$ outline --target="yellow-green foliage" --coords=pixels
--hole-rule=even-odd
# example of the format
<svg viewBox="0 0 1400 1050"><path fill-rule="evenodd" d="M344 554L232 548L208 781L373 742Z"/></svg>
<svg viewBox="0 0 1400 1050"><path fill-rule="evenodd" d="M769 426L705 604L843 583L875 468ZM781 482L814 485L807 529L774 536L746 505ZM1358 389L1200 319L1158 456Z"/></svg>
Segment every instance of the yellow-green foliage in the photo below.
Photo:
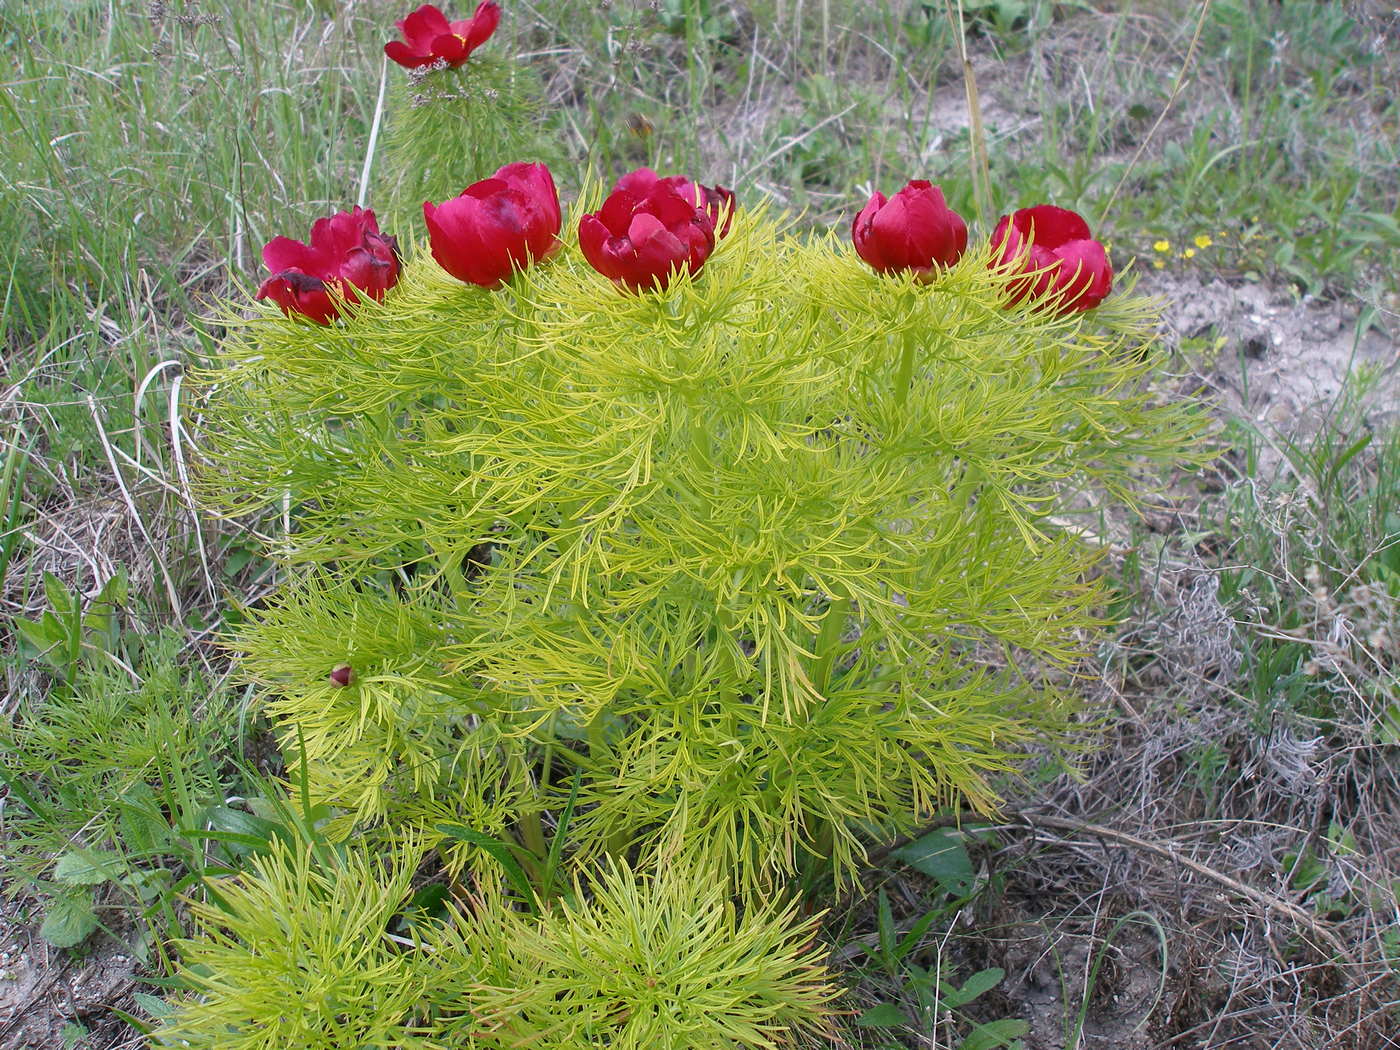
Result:
<svg viewBox="0 0 1400 1050"><path fill-rule="evenodd" d="M735 1048L770 1048L791 1042L793 1033L820 1029L826 1022L835 990L815 958L816 920L798 918L794 906L756 905L741 912L734 904L725 877L715 872L670 866L653 875L636 875L622 866L605 872L591 883L589 898L560 906L537 921L483 902L439 934L430 994L440 1034L450 1046L468 1034L482 1050L610 1048L614 1050L731 1050Z"/></svg>
<svg viewBox="0 0 1400 1050"><path fill-rule="evenodd" d="M411 1022L425 989L425 977L388 937L389 925L408 896L416 851L404 848L386 864L351 852L319 861L309 845L286 846L278 842L270 854L253 860L247 874L211 884L216 904L197 904L194 909L201 936L177 943L191 994L159 1030L155 1045L213 1050L338 1050L391 1046L405 1050L425 1050L432 1045L418 1038Z"/></svg>
<svg viewBox="0 0 1400 1050"><path fill-rule="evenodd" d="M815 954L816 919L798 917L793 904L737 907L722 876L674 865L651 877L617 866L597 875L590 887L575 886L576 900L534 919L510 908L491 883L441 921L422 916L393 933L409 904L419 845L404 843L385 860L371 859L359 843L334 850L279 842L242 875L208 882L215 904L195 905L200 936L180 943L186 992L155 1034L154 1046L217 1050L517 1050L576 1050L593 1046L624 1050L721 1050L774 1048L795 1032L819 1030L828 1022L834 990Z"/></svg>
<svg viewBox="0 0 1400 1050"><path fill-rule="evenodd" d="M292 527L281 548L292 570L282 594L239 639L286 744L303 732L317 797L397 835L479 791L481 811L560 809L577 769L581 784L568 844L577 860L630 850L642 866L688 854L758 888L829 858L840 881L851 875L870 840L892 837L944 804L997 805L998 778L1034 740L1063 741L1076 706L1070 670L1093 643L1099 623L1095 555L1053 516L1136 500L1136 472L1145 460L1190 460L1199 422L1191 406L1162 402L1145 383L1158 364L1151 303L1124 293L1088 315L1004 308L1005 287L977 248L927 286L874 274L837 238L800 239L762 211L742 212L701 273L658 294L624 295L585 264L566 230L564 251L496 292L457 284L420 251L387 299L327 328L266 314L236 322L210 375L207 499L231 512L290 504ZM452 757L473 748L501 771L549 764L553 776L471 775ZM326 681L342 661L356 670L347 690Z"/></svg>

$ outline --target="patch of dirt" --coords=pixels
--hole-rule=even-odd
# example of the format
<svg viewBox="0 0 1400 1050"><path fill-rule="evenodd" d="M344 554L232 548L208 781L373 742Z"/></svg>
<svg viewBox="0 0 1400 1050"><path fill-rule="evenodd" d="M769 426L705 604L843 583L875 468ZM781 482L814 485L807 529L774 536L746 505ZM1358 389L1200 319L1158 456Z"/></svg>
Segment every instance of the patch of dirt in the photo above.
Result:
<svg viewBox="0 0 1400 1050"><path fill-rule="evenodd" d="M1000 991L1020 1007L1019 1013L1031 1026L1024 1039L1027 1050L1058 1050L1065 1045L1066 1026L1079 1029L1085 1046L1099 1045L1120 1050L1153 1050L1156 1041L1146 1022L1157 1000L1160 947L1155 937L1132 928L1120 933L1108 944L1088 932L1056 931L1055 940L1047 944L1047 928L1039 924L1011 926L999 935L1005 950L1000 960L1008 975ZM1079 1014L1087 993L1089 1005L1081 1024Z"/></svg>
<svg viewBox="0 0 1400 1050"><path fill-rule="evenodd" d="M99 933L91 938L80 955L51 947L39 935L37 922L30 923L20 907L11 900L0 914L0 1050L57 1050L64 1046L65 1025L81 1026L91 1034L75 1045L83 1050L112 1050L143 1045L144 1041L111 1011L113 1006L132 1012L131 994L135 989L137 964L120 943Z"/></svg>
<svg viewBox="0 0 1400 1050"><path fill-rule="evenodd" d="M1360 314L1354 304L1296 296L1290 288L1185 275L1154 275L1143 280L1140 289L1165 299L1164 334L1178 345L1195 341L1209 352L1202 376L1222 413L1250 421L1267 437L1316 432L1347 388L1366 390L1373 424L1400 423L1400 341L1380 323L1359 328ZM1268 440L1260 451L1261 475L1270 477L1283 458L1279 445Z"/></svg>

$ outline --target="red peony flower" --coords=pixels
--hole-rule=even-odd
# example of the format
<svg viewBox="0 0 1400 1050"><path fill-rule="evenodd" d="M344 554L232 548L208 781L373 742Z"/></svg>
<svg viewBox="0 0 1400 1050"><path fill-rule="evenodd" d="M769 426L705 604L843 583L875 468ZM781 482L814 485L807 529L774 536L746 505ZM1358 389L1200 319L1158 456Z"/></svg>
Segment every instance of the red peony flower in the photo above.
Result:
<svg viewBox="0 0 1400 1050"><path fill-rule="evenodd" d="M493 177L472 184L460 195L437 206L425 201L423 208L433 256L445 271L460 280L490 288L498 287L515 272L547 258L558 249L561 213L557 191L548 168L542 163L511 163L498 170Z"/></svg>
<svg viewBox="0 0 1400 1050"><path fill-rule="evenodd" d="M1001 218L993 234L991 243L999 265L1010 271L1029 275L1010 284L1011 303L1019 302L1029 296L1036 299L1051 297L1060 312L1065 313L1097 307L1111 292L1113 271L1104 246L1093 238L1085 220L1073 211L1049 205L1040 205L1017 211Z"/></svg>
<svg viewBox="0 0 1400 1050"><path fill-rule="evenodd" d="M645 198L656 185L668 186L687 199L695 202L696 207L704 208L716 228L717 236L722 238L729 232L736 204L734 194L731 190L719 185L711 187L696 183L682 176L660 177L650 168L641 168L621 177L614 187L614 192L621 190L638 199Z"/></svg>
<svg viewBox="0 0 1400 1050"><path fill-rule="evenodd" d="M454 68L465 62L471 53L488 40L497 28L501 17L500 6L493 0L482 0L471 19L449 23L442 11L432 4L423 5L396 23L405 40L387 42L384 49L386 55L401 66L411 69L431 66L439 60Z"/></svg>
<svg viewBox="0 0 1400 1050"><path fill-rule="evenodd" d="M288 316L299 315L320 324L327 324L338 315L338 307L329 290L333 287L346 302L357 302L357 291L379 302L399 278L399 263L395 238L380 233L373 211L356 207L350 212L341 212L317 220L312 227L309 245L279 235L264 246L262 258L272 274L259 288L255 298L274 300Z"/></svg>
<svg viewBox="0 0 1400 1050"><path fill-rule="evenodd" d="M597 213L583 215L579 229L579 243L586 260L599 272L632 292L666 289L676 272L698 273L716 245L715 225L702 188L677 177L662 179L646 168L623 177Z"/></svg>
<svg viewBox="0 0 1400 1050"><path fill-rule="evenodd" d="M852 239L857 252L878 274L913 271L921 281L931 278L938 269L954 264L966 249L968 233L964 220L947 206L940 188L924 180L912 180L891 199L876 191L852 223Z"/></svg>

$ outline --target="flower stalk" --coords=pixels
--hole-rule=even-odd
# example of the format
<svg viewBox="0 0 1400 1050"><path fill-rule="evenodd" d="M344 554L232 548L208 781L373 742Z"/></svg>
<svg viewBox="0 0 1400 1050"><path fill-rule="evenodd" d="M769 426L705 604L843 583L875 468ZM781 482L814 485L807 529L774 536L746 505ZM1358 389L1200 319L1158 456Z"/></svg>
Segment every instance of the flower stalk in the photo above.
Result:
<svg viewBox="0 0 1400 1050"><path fill-rule="evenodd" d="M919 347L919 333L912 325L904 331L901 341L901 349L898 368L895 381L894 396L897 407L902 410L906 407L913 380L914 366Z"/></svg>
<svg viewBox="0 0 1400 1050"><path fill-rule="evenodd" d="M812 674L813 686L819 696L824 696L830 687L832 671L841 646L847 619L852 609L852 603L849 597L831 599L821 622L815 648L816 658Z"/></svg>

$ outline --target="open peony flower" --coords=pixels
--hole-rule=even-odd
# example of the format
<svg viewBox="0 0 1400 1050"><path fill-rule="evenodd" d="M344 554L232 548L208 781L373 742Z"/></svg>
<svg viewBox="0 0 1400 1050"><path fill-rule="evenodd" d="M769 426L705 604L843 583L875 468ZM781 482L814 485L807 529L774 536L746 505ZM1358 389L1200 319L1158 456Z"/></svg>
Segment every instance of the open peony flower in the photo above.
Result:
<svg viewBox="0 0 1400 1050"><path fill-rule="evenodd" d="M716 229L717 237L723 238L729 232L736 202L733 191L718 184L712 187L693 182L684 176L659 177L651 168L641 168L621 177L614 187L614 192L623 191L638 199L643 199L658 185L669 187L687 199L693 200L696 206L705 210Z"/></svg>
<svg viewBox="0 0 1400 1050"><path fill-rule="evenodd" d="M715 221L704 198L703 188L678 177L662 179L646 168L623 177L598 212L582 216L579 229L580 248L588 262L599 272L630 291L665 290L676 273L697 274L716 246Z"/></svg>
<svg viewBox="0 0 1400 1050"><path fill-rule="evenodd" d="M941 189L925 180L912 180L890 199L877 190L853 221L852 238L857 252L878 274L912 271L922 280L930 278L937 270L956 263L966 249L968 233L964 220L946 205Z"/></svg>
<svg viewBox="0 0 1400 1050"><path fill-rule="evenodd" d="M557 191L548 167L541 163L512 163L501 168L491 177L470 185L463 193L436 206L426 201L423 207L433 257L448 273L462 281L490 288L499 286L514 273L548 257L558 249L561 213Z"/></svg>
<svg viewBox="0 0 1400 1050"><path fill-rule="evenodd" d="M396 23L405 39L386 42L384 49L386 55L401 66L411 69L426 67L440 61L451 67L457 67L466 61L470 54L489 39L499 24L501 12L496 0L482 0L471 19L450 23L442 11L432 4L423 5Z"/></svg>
<svg viewBox="0 0 1400 1050"><path fill-rule="evenodd" d="M1096 307L1111 293L1113 270L1104 246L1092 237L1087 222L1076 212L1050 205L1037 205L1001 218L992 236L992 246L998 265L1029 276L1010 284L1011 302L1016 303L1028 297L1053 301L1060 312L1067 313Z"/></svg>
<svg viewBox="0 0 1400 1050"><path fill-rule="evenodd" d="M327 324L338 315L339 307L329 291L333 288L345 302L356 302L360 293L379 302L398 280L400 270L395 238L380 233L373 211L355 207L351 212L341 212L317 220L312 227L309 244L279 236L268 242L262 253L265 265L272 273L257 290L256 299L273 299L288 316L299 315L317 323Z"/></svg>

